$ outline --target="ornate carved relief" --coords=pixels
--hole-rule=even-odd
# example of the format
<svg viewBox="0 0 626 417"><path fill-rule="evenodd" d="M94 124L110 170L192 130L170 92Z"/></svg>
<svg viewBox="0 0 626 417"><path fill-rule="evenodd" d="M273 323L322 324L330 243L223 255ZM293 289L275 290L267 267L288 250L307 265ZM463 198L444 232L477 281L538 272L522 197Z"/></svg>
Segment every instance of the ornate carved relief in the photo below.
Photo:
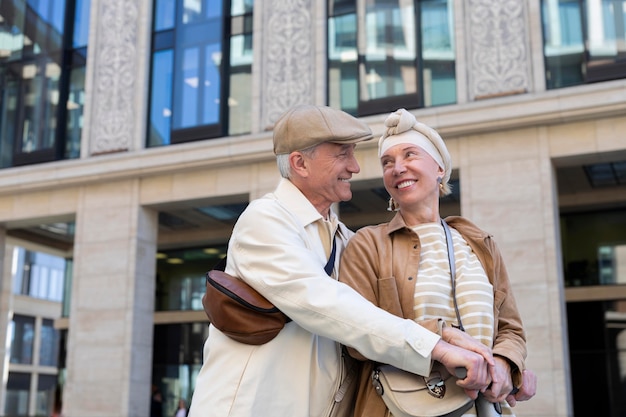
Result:
<svg viewBox="0 0 626 417"><path fill-rule="evenodd" d="M98 10L96 43L89 46L95 50L94 59L91 64L94 68L94 77L92 105L92 133L90 141L90 154L97 154L128 150L132 142L132 133L136 115L133 106L133 99L136 85L135 72L137 56L136 50L138 15L137 0L108 0L96 2Z"/></svg>
<svg viewBox="0 0 626 417"><path fill-rule="evenodd" d="M272 0L263 5L266 18L263 24L264 30L264 41L262 57L262 95L264 114L261 126L270 128L281 114L291 106L312 101L313 69L313 56L312 49L314 44L311 17L311 0Z"/></svg>
<svg viewBox="0 0 626 417"><path fill-rule="evenodd" d="M467 32L465 36L469 35L468 49L470 82L469 89L470 99L477 99L494 96L520 93L528 90L530 69L525 19L526 13L526 2L517 0L469 0L467 8Z"/></svg>

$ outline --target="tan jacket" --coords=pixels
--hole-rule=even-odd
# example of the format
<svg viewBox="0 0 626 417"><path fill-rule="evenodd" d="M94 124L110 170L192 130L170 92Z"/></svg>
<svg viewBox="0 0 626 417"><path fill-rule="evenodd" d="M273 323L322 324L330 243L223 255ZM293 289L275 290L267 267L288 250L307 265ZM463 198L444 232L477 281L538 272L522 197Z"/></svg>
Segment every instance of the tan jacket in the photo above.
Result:
<svg viewBox="0 0 626 417"><path fill-rule="evenodd" d="M420 256L420 244L418 236L407 227L402 216L398 213L390 222L360 229L349 242L342 257L339 276L340 280L353 287L370 301L391 313L401 317L414 319L414 297L416 278ZM494 318L493 353L506 358L512 363L513 383L519 385L527 352L525 334L502 257L492 237L464 218L453 216L445 219L450 227L456 229L468 243L480 261L494 289ZM358 394L355 416L377 417L386 415L386 408L381 398L375 393L371 381L371 373L375 362L367 361L363 365ZM437 321L428 321L421 324L433 331L437 331ZM353 349L349 349L351 355L362 360L367 359Z"/></svg>

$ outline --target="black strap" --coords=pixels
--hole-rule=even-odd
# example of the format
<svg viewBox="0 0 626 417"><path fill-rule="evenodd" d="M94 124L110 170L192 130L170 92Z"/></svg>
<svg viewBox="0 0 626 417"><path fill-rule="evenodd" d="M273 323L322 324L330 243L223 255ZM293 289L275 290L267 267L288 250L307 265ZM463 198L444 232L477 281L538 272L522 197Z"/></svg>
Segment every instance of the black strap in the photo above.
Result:
<svg viewBox="0 0 626 417"><path fill-rule="evenodd" d="M450 267L452 296L453 300L458 323L458 328L463 331L464 331L457 303L456 296L456 287L455 283L456 269L455 263L454 248L452 239L450 231L448 226L446 222L441 218L441 223L443 227L446 237L448 257Z"/></svg>
<svg viewBox="0 0 626 417"><path fill-rule="evenodd" d="M333 244L330 256L328 261L324 268L326 272L330 277L334 268L335 259L336 251L336 242L337 238L333 239Z"/></svg>
<svg viewBox="0 0 626 417"><path fill-rule="evenodd" d="M226 256L224 256L213 268L214 270L225 271L226 261Z"/></svg>
<svg viewBox="0 0 626 417"><path fill-rule="evenodd" d="M324 268L327 274L331 276L334 267L336 252L336 239L333 239L333 244L331 253L328 261ZM226 261L226 255L212 268L215 270L225 271Z"/></svg>

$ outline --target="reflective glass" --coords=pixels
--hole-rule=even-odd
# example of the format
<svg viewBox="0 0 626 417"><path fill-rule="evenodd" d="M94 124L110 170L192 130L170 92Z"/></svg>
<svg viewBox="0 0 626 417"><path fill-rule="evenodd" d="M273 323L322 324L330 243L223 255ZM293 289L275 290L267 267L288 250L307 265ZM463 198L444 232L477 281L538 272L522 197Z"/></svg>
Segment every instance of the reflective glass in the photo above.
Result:
<svg viewBox="0 0 626 417"><path fill-rule="evenodd" d="M57 375L39 375L38 378L36 398L36 413L40 416L48 416L52 415L55 397L55 393L57 388Z"/></svg>
<svg viewBox="0 0 626 417"><path fill-rule="evenodd" d="M626 34L625 30L626 22L626 0L597 0L595 1L587 1L587 33L589 54L591 60L614 59L618 57L618 54L626 54Z"/></svg>
<svg viewBox="0 0 626 417"><path fill-rule="evenodd" d="M13 270L14 288L14 292L24 295L61 302L63 295L63 285L65 269L65 261L63 258L43 253L29 251L22 248L16 247L14 251Z"/></svg>
<svg viewBox="0 0 626 417"><path fill-rule="evenodd" d="M453 14L447 0L420 1L422 53L423 70L422 77L424 106L431 106L456 103L456 86Z"/></svg>
<svg viewBox="0 0 626 417"><path fill-rule="evenodd" d="M82 66L71 70L70 75L69 91L67 105L67 116L65 158L80 158L80 143L84 119L83 119L85 100L85 81L86 67Z"/></svg>
<svg viewBox="0 0 626 417"><path fill-rule="evenodd" d="M25 14L26 7L23 1L10 2L2 2L2 8L0 8L0 62L17 60L22 57L22 51L25 41L30 42L30 39L24 38L24 29L26 13Z"/></svg>
<svg viewBox="0 0 626 417"><path fill-rule="evenodd" d="M204 74L202 87L204 100L202 123L197 124L210 124L219 122L220 114L220 109L221 83L220 70L222 58L222 52L219 44L210 44L205 46L205 57Z"/></svg>
<svg viewBox="0 0 626 417"><path fill-rule="evenodd" d="M360 92L361 100L371 100L417 92L417 78L416 74L417 62L415 20L410 18L415 15L413 3L393 2L385 0L370 0L366 6L365 21L365 28L366 45L364 51L364 61L362 65L362 76L360 80Z"/></svg>
<svg viewBox="0 0 626 417"><path fill-rule="evenodd" d="M35 323L34 318L18 315L15 314L9 326L10 327L9 332L11 338L10 351L10 362L18 364L33 364L34 327Z"/></svg>
<svg viewBox="0 0 626 417"><path fill-rule="evenodd" d="M252 0L231 0L231 16L237 16L242 15L248 13L252 13L253 9L253 5L254 1Z"/></svg>
<svg viewBox="0 0 626 417"><path fill-rule="evenodd" d="M252 35L250 34L231 36L230 73L229 79L230 85L230 93L228 101L229 113L229 134L233 135L245 133L249 132L251 128L252 112L252 93L251 89L252 77Z"/></svg>
<svg viewBox="0 0 626 417"><path fill-rule="evenodd" d="M223 1L195 0L155 0L155 12L149 131L146 146L158 146L214 137L225 134L238 134L251 132L252 37L252 0L237 0L229 2L230 8L225 16Z"/></svg>
<svg viewBox="0 0 626 417"><path fill-rule="evenodd" d="M204 323L180 323L178 324L158 325L154 326L153 350L153 366L152 371L153 383L163 395L163 407L167 416L173 415L178 405L178 400L183 399L189 405L197 377L202 364L202 347L208 335L208 326Z"/></svg>
<svg viewBox="0 0 626 417"><path fill-rule="evenodd" d="M156 0L155 5L155 16L154 27L155 31L157 31L174 28L175 24L176 8L176 0Z"/></svg>
<svg viewBox="0 0 626 417"><path fill-rule="evenodd" d="M563 236L568 236L562 242L562 248L565 282L565 287L626 284L626 210L620 209L606 211L583 213L561 213L561 223L560 227Z"/></svg>
<svg viewBox="0 0 626 417"><path fill-rule="evenodd" d="M54 328L53 321L48 319L43 319L42 324L40 338L40 350L39 365L46 366L57 366L59 357L59 347L60 335L58 330Z"/></svg>
<svg viewBox="0 0 626 417"><path fill-rule="evenodd" d="M542 16L545 64L546 70L546 82L548 88L558 88L583 83L584 51L584 45L580 2L576 0L542 0Z"/></svg>
<svg viewBox="0 0 626 417"><path fill-rule="evenodd" d="M27 38L32 42L32 47L28 49L33 55L56 53L63 49L63 40L65 11L66 9L65 0L28 0L28 5L26 11L26 23L24 33ZM25 46L31 44L26 41Z"/></svg>
<svg viewBox="0 0 626 417"><path fill-rule="evenodd" d="M84 77L74 77L71 73L62 78L62 71L71 71L85 65L88 34L90 0L17 0L0 3L0 43L0 84L4 89L0 107L1 134L0 139L0 167L4 167L48 161L64 157L75 158L79 156L80 132L72 128L82 123L82 106L76 108L73 93L69 92L70 102L59 102L67 96L67 89L84 90ZM74 27L65 23L67 12L74 10L75 5ZM76 51L72 50L72 45L83 46L82 58L77 59ZM72 32L69 38L64 32L67 26ZM68 136L61 137L68 127ZM72 120L58 119L66 116ZM64 85L60 84L62 80L68 80ZM73 44L66 43L73 39ZM83 84L78 86L79 79Z"/></svg>
<svg viewBox="0 0 626 417"><path fill-rule="evenodd" d="M216 123L220 120L221 71L222 59L222 19L212 13L205 19L201 7L201 2L188 0L184 2L183 24L177 33L176 48L179 52L175 56L175 74L173 118L173 129L181 129ZM206 10L218 11L210 8Z"/></svg>
<svg viewBox="0 0 626 417"><path fill-rule="evenodd" d="M18 103L19 87L17 82L10 73L0 70L0 78L5 81L5 87L0 90L2 95L0 110L1 110L0 119L0 168L12 167L14 140L16 133L16 125L14 122L18 116Z"/></svg>
<svg viewBox="0 0 626 417"><path fill-rule="evenodd" d="M202 311L203 307L201 301L206 289L206 272L221 259L220 256L225 256L226 246L213 246L208 248L194 248L166 251L161 251L157 260L157 272L156 311L191 310Z"/></svg>
<svg viewBox="0 0 626 417"><path fill-rule="evenodd" d="M329 0L328 39L328 104L356 115L366 115L408 106L418 107L456 103L456 84L453 6L449 0L402 1L398 0L367 0L358 4L352 0Z"/></svg>
<svg viewBox="0 0 626 417"><path fill-rule="evenodd" d="M90 16L91 0L76 0L74 24L73 41L73 47L76 48L86 47L88 43L90 22Z"/></svg>
<svg viewBox="0 0 626 417"><path fill-rule="evenodd" d="M150 123L148 135L148 146L155 146L168 145L170 142L171 118L172 114L172 86L173 50L165 50L153 53L152 69L151 90Z"/></svg>
<svg viewBox="0 0 626 417"><path fill-rule="evenodd" d="M329 18L328 54L329 58L329 106L339 108L351 113L356 114L358 103L358 83L357 26L357 16L355 12L343 15Z"/></svg>
<svg viewBox="0 0 626 417"><path fill-rule="evenodd" d="M9 416L28 416L28 411L29 396L31 376L30 374L14 372L9 372L6 389L5 406L4 415Z"/></svg>

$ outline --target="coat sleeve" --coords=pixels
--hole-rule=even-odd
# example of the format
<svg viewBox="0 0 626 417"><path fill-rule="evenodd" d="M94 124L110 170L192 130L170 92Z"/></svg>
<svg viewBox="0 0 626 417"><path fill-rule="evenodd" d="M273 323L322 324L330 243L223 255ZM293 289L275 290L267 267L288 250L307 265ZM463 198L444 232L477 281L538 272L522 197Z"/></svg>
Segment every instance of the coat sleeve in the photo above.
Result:
<svg viewBox="0 0 626 417"><path fill-rule="evenodd" d="M396 278L391 272L391 259L380 259L390 252L383 250L379 247L380 241L375 238L376 234L370 232L365 228L358 231L348 244L342 256L339 276L339 280L354 289L370 302L396 316L408 319L414 319L403 314ZM421 321L420 325L428 330L441 336L440 320L433 319ZM366 356L354 349L348 348L350 355L361 360L367 360Z"/></svg>
<svg viewBox="0 0 626 417"><path fill-rule="evenodd" d="M513 382L516 387L521 383L521 372L525 367L525 361L527 354L526 339L522 321L511 286L507 271L501 254L496 244L492 238L488 238L487 242L493 257L494 308L497 314L497 326L494 337L493 354L506 358L511 364Z"/></svg>
<svg viewBox="0 0 626 417"><path fill-rule="evenodd" d="M334 340L356 349L368 357L416 373L424 375L430 371L432 350L441 337L410 320L402 319L379 308L348 286L328 277L323 268L325 260L317 251L318 245L314 244L315 234L311 233L277 202L271 199L262 199L251 203L240 217L233 231L229 245L228 268L230 272L238 275L280 309L296 323L308 331Z"/></svg>

